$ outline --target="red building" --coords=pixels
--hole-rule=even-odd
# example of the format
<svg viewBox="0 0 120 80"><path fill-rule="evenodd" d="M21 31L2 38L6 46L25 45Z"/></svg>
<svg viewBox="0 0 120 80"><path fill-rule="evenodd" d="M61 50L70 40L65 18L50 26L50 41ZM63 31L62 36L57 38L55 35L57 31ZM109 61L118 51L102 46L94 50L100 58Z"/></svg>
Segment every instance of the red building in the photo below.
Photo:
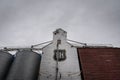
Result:
<svg viewBox="0 0 120 80"><path fill-rule="evenodd" d="M100 47L96 48L98 47L94 48L87 47L85 48L80 48L76 49L78 50L79 63L80 63L81 72L83 80L120 80L120 48L105 48L107 47L99 48Z"/></svg>

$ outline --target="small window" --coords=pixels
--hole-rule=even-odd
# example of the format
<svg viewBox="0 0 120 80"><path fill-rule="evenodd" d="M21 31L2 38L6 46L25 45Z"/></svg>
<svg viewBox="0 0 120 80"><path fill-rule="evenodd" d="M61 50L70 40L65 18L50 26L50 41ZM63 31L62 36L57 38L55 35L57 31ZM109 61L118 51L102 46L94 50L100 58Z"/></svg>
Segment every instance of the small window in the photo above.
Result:
<svg viewBox="0 0 120 80"><path fill-rule="evenodd" d="M54 33L55 35L59 33L59 30L56 30Z"/></svg>
<svg viewBox="0 0 120 80"><path fill-rule="evenodd" d="M62 50L60 49L58 50L54 50L54 60L58 61L56 60L61 61L67 60L66 59L66 50Z"/></svg>

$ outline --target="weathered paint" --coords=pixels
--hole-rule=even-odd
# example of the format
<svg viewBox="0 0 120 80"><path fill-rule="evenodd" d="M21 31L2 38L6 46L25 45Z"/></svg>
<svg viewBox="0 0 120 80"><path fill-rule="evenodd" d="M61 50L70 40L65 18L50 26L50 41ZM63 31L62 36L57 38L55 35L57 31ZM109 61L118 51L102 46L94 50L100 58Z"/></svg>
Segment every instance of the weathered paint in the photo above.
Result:
<svg viewBox="0 0 120 80"><path fill-rule="evenodd" d="M81 66L82 71L84 80L120 80L120 48L78 48L78 52Z"/></svg>
<svg viewBox="0 0 120 80"><path fill-rule="evenodd" d="M41 63L39 76L39 80L55 80L56 72L56 61L54 59L54 50L56 49L57 41L57 40L61 40L61 44L59 45L59 49L67 50L66 51L66 60L59 62L58 61L59 75L58 74L59 79L57 80L81 80L81 78L78 59L77 53L77 49L74 47L70 47L72 46L68 44L66 40L67 36L67 33L64 31L60 29L59 29L54 32L52 33L54 34L53 39L53 43L47 46L43 49L43 53Z"/></svg>

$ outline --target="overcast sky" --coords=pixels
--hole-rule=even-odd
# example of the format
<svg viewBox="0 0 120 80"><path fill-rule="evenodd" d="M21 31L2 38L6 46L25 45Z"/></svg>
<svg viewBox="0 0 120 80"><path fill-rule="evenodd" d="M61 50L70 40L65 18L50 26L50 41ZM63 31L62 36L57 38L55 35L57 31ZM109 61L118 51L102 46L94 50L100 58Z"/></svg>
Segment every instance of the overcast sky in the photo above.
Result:
<svg viewBox="0 0 120 80"><path fill-rule="evenodd" d="M33 44L41 43L47 41L52 40L53 36L52 32L58 28L61 28L68 32L68 39L69 39L81 42L99 44L113 44L113 46L119 46L120 48L120 0L0 0L0 47L7 46L29 46Z"/></svg>

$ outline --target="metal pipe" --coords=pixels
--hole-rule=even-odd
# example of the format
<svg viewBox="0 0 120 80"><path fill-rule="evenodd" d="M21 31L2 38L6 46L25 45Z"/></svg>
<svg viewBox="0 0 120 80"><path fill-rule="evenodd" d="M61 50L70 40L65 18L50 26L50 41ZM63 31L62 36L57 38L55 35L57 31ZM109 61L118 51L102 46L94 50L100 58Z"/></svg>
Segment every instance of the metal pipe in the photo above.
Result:
<svg viewBox="0 0 120 80"><path fill-rule="evenodd" d="M32 45L32 47L34 47L44 44L51 42L53 41L46 41L48 42L39 43L41 44Z"/></svg>
<svg viewBox="0 0 120 80"><path fill-rule="evenodd" d="M58 80L58 73L59 71L58 64L59 52L59 44L61 43L60 40L57 40L57 45L56 46L57 50L56 55L57 60L56 61L56 73L55 80Z"/></svg>
<svg viewBox="0 0 120 80"><path fill-rule="evenodd" d="M83 43L71 40L67 39L69 41L73 42L84 45L85 46L87 46L87 43Z"/></svg>

